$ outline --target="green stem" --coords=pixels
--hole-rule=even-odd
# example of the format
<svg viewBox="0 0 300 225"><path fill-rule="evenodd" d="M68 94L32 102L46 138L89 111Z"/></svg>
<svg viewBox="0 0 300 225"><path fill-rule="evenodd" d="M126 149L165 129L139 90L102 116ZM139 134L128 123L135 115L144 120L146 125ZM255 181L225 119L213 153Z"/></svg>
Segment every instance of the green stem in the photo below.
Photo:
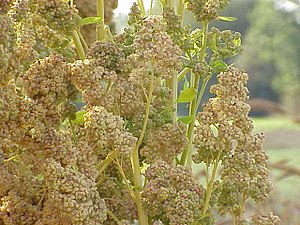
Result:
<svg viewBox="0 0 300 225"><path fill-rule="evenodd" d="M209 182L206 191L204 204L202 210L202 214L205 215L207 210L208 210L209 204L209 203L213 189L213 185L215 181L217 174L219 164L221 153L221 151L219 151L217 159L215 160L213 165L213 169L210 181Z"/></svg>
<svg viewBox="0 0 300 225"><path fill-rule="evenodd" d="M242 198L240 206L240 210L237 220L238 224L239 222L240 221L241 221L244 214L245 208L245 203L247 199L247 197L245 193L243 193L242 196Z"/></svg>
<svg viewBox="0 0 300 225"><path fill-rule="evenodd" d="M107 209L107 214L119 225L123 225L123 224L114 214L111 210Z"/></svg>
<svg viewBox="0 0 300 225"><path fill-rule="evenodd" d="M85 53L84 49L80 40L80 37L77 31L75 30L74 30L72 35L73 39L76 49L77 52L80 59L83 60L85 59Z"/></svg>
<svg viewBox="0 0 300 225"><path fill-rule="evenodd" d="M154 67L153 63L150 64L151 78L150 85L148 95L146 106L146 110L142 129L140 135L140 136L132 152L131 159L133 171L134 179L135 190L135 194L137 202L138 216L140 225L148 225L148 218L142 206L142 201L140 193L140 189L142 189L143 185L141 171L140 172L139 152L139 148L144 138L148 122L150 111L151 102L153 97L153 92L155 85L156 81L154 79Z"/></svg>
<svg viewBox="0 0 300 225"><path fill-rule="evenodd" d="M172 77L166 81L166 86L171 89L172 100L173 110L173 122L176 122L177 118L177 102L176 104L177 96L178 83L177 76L177 72L175 71L173 71Z"/></svg>
<svg viewBox="0 0 300 225"><path fill-rule="evenodd" d="M89 49L87 44L84 38L79 30L76 30L79 36L81 42L85 51L89 51L87 50Z"/></svg>
<svg viewBox="0 0 300 225"><path fill-rule="evenodd" d="M181 15L181 22L183 22L184 16L184 7L183 0L178 0L177 11L177 13L180 17Z"/></svg>
<svg viewBox="0 0 300 225"><path fill-rule="evenodd" d="M183 151L180 162L181 165L187 165L191 167L192 162L191 155L192 157L193 143L193 132L196 119L195 117L200 103L201 103L206 86L207 86L208 78L207 78L203 81L201 89L196 98L191 102L189 110L189 115L194 117L188 127L187 138L188 136L188 144L187 148ZM203 31L202 40L202 47L200 55L200 61L204 61L205 60L206 50L207 39L208 27L208 23L206 20L203 24L202 33ZM200 80L200 76L197 74L192 74L192 87L196 90L198 90Z"/></svg>
<svg viewBox="0 0 300 225"><path fill-rule="evenodd" d="M71 117L67 117L68 119L68 123L69 121L71 131L73 138L74 142L77 143L77 137L75 131L74 126L71 119L69 118Z"/></svg>
<svg viewBox="0 0 300 225"><path fill-rule="evenodd" d="M153 8L153 4L154 0L151 0L150 7L149 14L152 15Z"/></svg>
<svg viewBox="0 0 300 225"><path fill-rule="evenodd" d="M99 25L98 23L96 30L97 28L97 40L100 41L105 40L105 32L104 15L104 0L97 0L97 16L101 18L101 22L99 22Z"/></svg>
<svg viewBox="0 0 300 225"><path fill-rule="evenodd" d="M186 67L178 74L177 78L178 82L182 80L185 76L185 75L191 71L191 69L187 67Z"/></svg>
<svg viewBox="0 0 300 225"><path fill-rule="evenodd" d="M173 8L174 7L173 4L173 0L166 0L166 6L169 8Z"/></svg>
<svg viewBox="0 0 300 225"><path fill-rule="evenodd" d="M134 203L138 205L137 199L135 194L130 185L128 179L127 179L122 167L120 163L119 162L118 158L115 158L115 162L122 177L126 187L129 193L133 199L134 202L136 202Z"/></svg>
<svg viewBox="0 0 300 225"><path fill-rule="evenodd" d="M177 77L177 73L175 70L172 77L172 101L174 105L173 108L174 106L173 113L173 122L175 123L177 119L177 102L176 104L177 96L178 86Z"/></svg>
<svg viewBox="0 0 300 225"><path fill-rule="evenodd" d="M143 0L138 0L138 4L141 11L142 15L146 15L145 8Z"/></svg>

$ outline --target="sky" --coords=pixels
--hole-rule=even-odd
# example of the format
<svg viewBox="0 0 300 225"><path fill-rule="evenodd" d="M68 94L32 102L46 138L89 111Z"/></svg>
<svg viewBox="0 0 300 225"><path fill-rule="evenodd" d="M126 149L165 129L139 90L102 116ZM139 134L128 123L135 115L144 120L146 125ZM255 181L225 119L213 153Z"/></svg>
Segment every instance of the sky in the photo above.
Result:
<svg viewBox="0 0 300 225"><path fill-rule="evenodd" d="M130 10L131 6L132 6L133 2L136 2L136 0L119 0L118 3L118 8L114 11L117 15L119 13L123 13L127 14ZM144 0L145 7L148 8L149 8L151 0Z"/></svg>

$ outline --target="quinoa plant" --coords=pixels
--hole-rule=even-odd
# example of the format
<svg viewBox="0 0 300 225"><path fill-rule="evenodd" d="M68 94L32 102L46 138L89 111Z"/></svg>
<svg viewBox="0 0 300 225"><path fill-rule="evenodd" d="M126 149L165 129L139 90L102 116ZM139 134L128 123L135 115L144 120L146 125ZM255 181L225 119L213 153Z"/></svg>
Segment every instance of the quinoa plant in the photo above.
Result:
<svg viewBox="0 0 300 225"><path fill-rule="evenodd" d="M161 0L162 15L147 15L142 0L132 6L128 21L129 27L121 34L113 36L104 19L105 7L116 8L114 4L103 4L111 1L96 0L96 16L81 18L72 0L1 0L0 5L0 168L0 225L83 225L102 224L106 225L153 224L176 225L202 225L217 224L219 216L231 216L233 225L279 225L279 218L270 213L247 218L245 203L251 199L258 203L265 202L272 188L267 162L268 158L262 147L264 139L264 134L253 134L253 124L248 115L250 108L244 101L249 97L246 85L248 74L224 62L241 52L240 34L232 31L221 31L216 28L209 28L209 22L215 19L232 20L219 14L229 4L229 0ZM182 25L185 9L191 11L202 25L201 29L192 30L189 26ZM197 113L209 81L215 75L219 82L209 88L214 97L204 104L201 113ZM95 42L89 45L80 31L81 26L95 25ZM206 168L206 175L199 180L195 178L192 169L198 163ZM188 103L188 115L177 118L177 103ZM184 90L178 90L178 83L184 79Z"/></svg>

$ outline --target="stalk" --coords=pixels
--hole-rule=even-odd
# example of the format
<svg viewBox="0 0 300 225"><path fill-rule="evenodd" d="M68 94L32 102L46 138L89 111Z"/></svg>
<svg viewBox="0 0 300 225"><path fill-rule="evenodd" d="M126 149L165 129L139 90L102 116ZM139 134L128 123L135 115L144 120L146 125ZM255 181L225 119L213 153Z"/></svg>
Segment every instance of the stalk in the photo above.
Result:
<svg viewBox="0 0 300 225"><path fill-rule="evenodd" d="M84 38L79 30L76 30L80 39L81 42L85 51L87 51L89 49L87 44Z"/></svg>
<svg viewBox="0 0 300 225"><path fill-rule="evenodd" d="M173 4L173 0L166 0L166 6L169 8L173 8L174 7Z"/></svg>
<svg viewBox="0 0 300 225"><path fill-rule="evenodd" d="M122 225L123 224L114 214L111 210L107 209L107 213L118 225Z"/></svg>
<svg viewBox="0 0 300 225"><path fill-rule="evenodd" d="M97 40L100 41L104 40L105 38L105 32L104 15L104 0L97 0L97 16L101 18L101 20L97 26L96 31L97 29Z"/></svg>
<svg viewBox="0 0 300 225"><path fill-rule="evenodd" d="M81 42L80 37L77 31L75 30L74 30L72 35L73 39L76 49L77 52L80 59L83 60L85 59L85 52L83 46Z"/></svg>
<svg viewBox="0 0 300 225"><path fill-rule="evenodd" d="M176 104L177 96L178 86L177 77L177 73L178 72L174 71L173 75L171 79L172 79L172 102L174 102L173 117L173 122L175 123L177 119L177 102Z"/></svg>
<svg viewBox="0 0 300 225"><path fill-rule="evenodd" d="M241 220L244 213L245 207L245 203L247 199L247 197L245 193L244 194L243 192L240 206L240 210L238 215L232 215L232 216L234 223L234 224L239 225Z"/></svg>
<svg viewBox="0 0 300 225"><path fill-rule="evenodd" d="M151 78L149 90L146 106L146 108L144 120L142 130L140 134L140 136L136 144L131 156L131 160L133 171L134 178L135 192L136 199L138 212L138 217L140 225L148 225L148 218L142 206L142 198L141 200L140 190L143 186L142 177L140 169L139 154L139 148L144 138L148 122L150 111L150 107L153 96L153 92L155 85L156 81L154 79L154 67L153 63L150 64Z"/></svg>
<svg viewBox="0 0 300 225"><path fill-rule="evenodd" d="M204 204L202 210L202 214L205 215L207 210L208 210L209 204L209 203L213 189L213 185L215 181L217 174L219 164L221 153L221 151L219 151L218 156L213 165L213 169L212 173L211 178L208 184L205 196Z"/></svg>
<svg viewBox="0 0 300 225"><path fill-rule="evenodd" d="M199 104L200 104L207 84L208 80L208 79L204 80L200 91L195 99L191 102L189 110L189 115L195 116L191 122L188 127L187 138L188 136L188 145L186 149L184 150L180 160L180 164L183 165L187 165L191 167L192 162L191 155L192 157L193 143L192 145L193 137L193 131L195 123L195 118ZM203 31L202 42L202 46L200 58L200 62L205 60L206 48L207 39L208 27L208 22L204 20L202 29ZM192 87L196 90L198 90L200 80L200 76L198 75L193 76L193 73L192 76Z"/></svg>
<svg viewBox="0 0 300 225"><path fill-rule="evenodd" d="M138 0L138 4L142 14L145 15L146 15L145 7L144 4L143 0Z"/></svg>
<svg viewBox="0 0 300 225"><path fill-rule="evenodd" d="M178 82L182 80L185 76L185 75L191 71L190 68L186 67L178 74L177 78Z"/></svg>
<svg viewBox="0 0 300 225"><path fill-rule="evenodd" d="M183 0L178 0L177 9L177 13L180 17L181 15L182 20L181 18L181 22L183 22L184 14L184 7Z"/></svg>

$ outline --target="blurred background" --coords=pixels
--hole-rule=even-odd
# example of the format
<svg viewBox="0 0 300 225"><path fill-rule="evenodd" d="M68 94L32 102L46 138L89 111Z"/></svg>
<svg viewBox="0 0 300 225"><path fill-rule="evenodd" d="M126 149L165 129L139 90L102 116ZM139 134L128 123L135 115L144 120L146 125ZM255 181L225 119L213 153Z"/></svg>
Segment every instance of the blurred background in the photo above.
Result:
<svg viewBox="0 0 300 225"><path fill-rule="evenodd" d="M252 207L253 203L249 203L248 208L250 212L271 211L281 216L282 225L300 225L300 98L300 0L232 0L230 6L222 15L238 18L233 22L214 21L211 25L223 30L229 29L241 33L244 51L241 55L229 61L235 65L246 70L250 77L248 85L250 96L249 103L252 107L251 115L255 124L255 132L264 132L267 137L265 144L265 148L270 157L270 167L272 171L272 177L274 184L274 191L269 201L261 207ZM114 11L113 20L110 13L106 21L116 33L120 33L126 26L127 15L134 0L119 0L116 6L114 0L105 0L106 4L111 6ZM185 13L185 23L190 23L194 29L200 26L189 13ZM161 9L158 0L154 0L152 13L159 14ZM145 5L148 10L152 0L144 0ZM179 114L183 115L186 109L182 104ZM206 99L210 96L207 92ZM226 218L222 224L226 224ZM96 8L91 6L91 10Z"/></svg>

